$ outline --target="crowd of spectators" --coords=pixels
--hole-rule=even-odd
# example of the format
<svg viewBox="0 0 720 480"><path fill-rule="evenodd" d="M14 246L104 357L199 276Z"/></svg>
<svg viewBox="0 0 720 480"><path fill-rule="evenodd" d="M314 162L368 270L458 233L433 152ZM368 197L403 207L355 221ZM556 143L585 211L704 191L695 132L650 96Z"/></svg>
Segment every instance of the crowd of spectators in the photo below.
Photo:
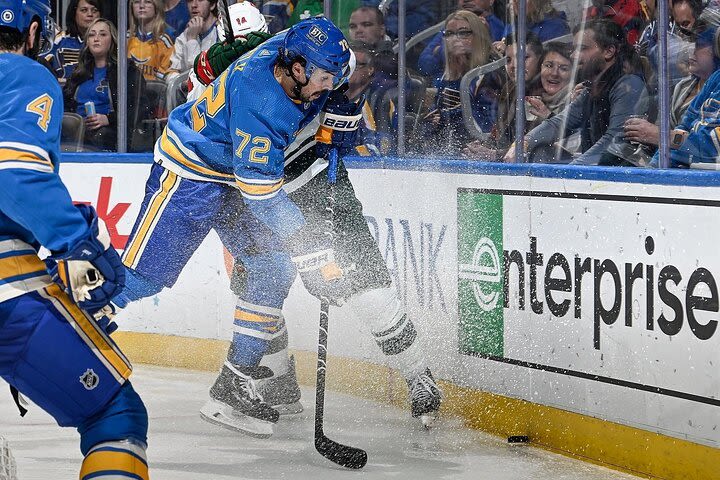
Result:
<svg viewBox="0 0 720 480"><path fill-rule="evenodd" d="M659 20L655 0L592 0L589 9L572 0L526 0L526 59L518 59L516 35L518 0L418 0L407 2L406 31L410 46L406 55L405 85L399 86L397 47L397 1L351 0L333 3L333 19L345 32L357 57L357 67L350 81L349 98L364 99L363 120L357 148L362 155L394 155L397 147L397 125L401 114L405 118L407 155L449 156L471 160L504 162L515 161L590 165L650 166L659 164L656 153L660 140L658 99L658 22L668 21L668 56L671 88L670 139L672 166L680 167L715 162L720 154L720 139L717 132L720 76L719 9L714 0L670 0L670 19ZM168 116L168 108L186 98L185 79L197 55L222 38L222 27L218 25L217 0L128 0L128 31L119 37L113 24L115 3L101 0L70 0L64 15L66 28L57 34L53 49L44 60L63 86L67 116L81 119L63 132L71 147L80 129L83 150L114 150L117 136L117 41L126 41L128 60L128 150L149 151ZM256 0L274 33L323 10L323 0ZM516 108L517 68L524 68L524 99L520 109ZM515 123L518 111L525 113L523 136L517 140ZM397 111L399 90L405 90L405 112ZM515 142L523 142L525 157L515 159Z"/></svg>

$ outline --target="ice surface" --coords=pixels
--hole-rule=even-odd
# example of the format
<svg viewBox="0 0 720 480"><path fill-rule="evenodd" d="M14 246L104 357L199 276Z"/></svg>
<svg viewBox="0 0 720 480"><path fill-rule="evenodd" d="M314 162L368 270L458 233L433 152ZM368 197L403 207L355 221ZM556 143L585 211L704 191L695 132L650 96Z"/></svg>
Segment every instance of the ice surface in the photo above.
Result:
<svg viewBox="0 0 720 480"><path fill-rule="evenodd" d="M509 445L498 438L463 427L459 420L441 418L434 429L426 431L404 410L333 392L326 393L325 432L331 439L367 450L369 458L367 466L361 471L348 471L329 462L315 452L312 442L314 388L303 387L304 413L291 417L281 417L272 439L258 440L201 421L197 412L207 397L207 390L215 377L213 373L145 366L136 366L132 382L145 400L150 415L149 456L152 480L243 479L388 479L597 480L614 480L638 478L524 445ZM60 429L49 416L33 405L24 419L20 418L9 394L0 396L0 433L8 439L17 461L19 480L76 479L81 459L77 433L72 429Z"/></svg>

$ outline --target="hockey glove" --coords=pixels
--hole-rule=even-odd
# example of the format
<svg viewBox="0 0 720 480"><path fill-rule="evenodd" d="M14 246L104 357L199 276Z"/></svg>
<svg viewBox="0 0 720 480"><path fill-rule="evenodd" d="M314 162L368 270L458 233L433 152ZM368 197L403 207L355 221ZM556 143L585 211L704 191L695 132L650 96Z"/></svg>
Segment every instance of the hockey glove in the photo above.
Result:
<svg viewBox="0 0 720 480"><path fill-rule="evenodd" d="M56 263L50 269L51 274L80 307L93 315L110 303L111 299L121 291L125 282L125 269L116 250L111 246L109 234L105 225L98 217L93 207L86 205L76 205L90 226L88 236L63 253L55 253L48 259Z"/></svg>
<svg viewBox="0 0 720 480"><path fill-rule="evenodd" d="M105 306L93 314L93 316L96 321L98 325L106 334L110 335L118 329L118 324L112 320L116 314L116 310L114 304L110 303Z"/></svg>
<svg viewBox="0 0 720 480"><path fill-rule="evenodd" d="M218 76L223 72L236 60L244 54L254 49L272 36L272 34L261 32L250 32L246 37L237 39L230 43L218 42L196 57L194 64L194 70L199 81L204 85L208 85Z"/></svg>
<svg viewBox="0 0 720 480"><path fill-rule="evenodd" d="M315 136L317 143L315 149L318 157L326 158L330 149L336 148L340 157L351 153L355 147L358 129L362 120L362 110L364 103L364 96L356 102L348 99L342 89L331 92L320 116L321 124Z"/></svg>
<svg viewBox="0 0 720 480"><path fill-rule="evenodd" d="M327 298L332 305L341 306L352 293L352 285L342 268L335 262L333 249L330 248L292 257L304 285L309 293L319 299Z"/></svg>

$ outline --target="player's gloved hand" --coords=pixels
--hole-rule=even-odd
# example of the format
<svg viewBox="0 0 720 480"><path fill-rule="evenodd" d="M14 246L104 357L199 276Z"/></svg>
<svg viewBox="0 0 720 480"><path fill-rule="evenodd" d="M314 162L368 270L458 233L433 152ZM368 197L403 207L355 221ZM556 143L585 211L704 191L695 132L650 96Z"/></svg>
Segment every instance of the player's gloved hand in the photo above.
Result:
<svg viewBox="0 0 720 480"><path fill-rule="evenodd" d="M344 270L335 261L333 249L329 248L293 257L294 262L304 284L309 293L319 299L327 298L332 305L341 306L352 293L352 286Z"/></svg>
<svg viewBox="0 0 720 480"><path fill-rule="evenodd" d="M320 116L321 124L315 136L317 142L315 150L318 157L326 158L330 149L336 148L340 157L352 152L355 146L358 129L362 120L362 110L364 103L364 96L356 101L348 100L343 88L331 92Z"/></svg>
<svg viewBox="0 0 720 480"><path fill-rule="evenodd" d="M94 318L102 330L109 335L110 335L118 329L118 325L113 319L116 314L116 308L113 303L109 303L99 310L92 314Z"/></svg>
<svg viewBox="0 0 720 480"><path fill-rule="evenodd" d="M194 64L194 70L199 81L204 85L208 85L223 72L236 60L244 54L252 50L272 36L272 34L261 32L251 32L244 38L240 38L228 43L222 42L218 42L196 57Z"/></svg>
<svg viewBox="0 0 720 480"><path fill-rule="evenodd" d="M98 217L93 207L86 205L76 205L90 226L88 236L74 245L67 252L59 253L55 252L48 258L56 264L50 269L50 273L81 308L91 313L96 312L109 304L111 299L121 291L125 282L125 269L116 250L110 245L110 237L104 223Z"/></svg>
<svg viewBox="0 0 720 480"><path fill-rule="evenodd" d="M267 40L273 36L273 34L260 31L257 31L248 33L245 37L247 50L249 51L256 48Z"/></svg>

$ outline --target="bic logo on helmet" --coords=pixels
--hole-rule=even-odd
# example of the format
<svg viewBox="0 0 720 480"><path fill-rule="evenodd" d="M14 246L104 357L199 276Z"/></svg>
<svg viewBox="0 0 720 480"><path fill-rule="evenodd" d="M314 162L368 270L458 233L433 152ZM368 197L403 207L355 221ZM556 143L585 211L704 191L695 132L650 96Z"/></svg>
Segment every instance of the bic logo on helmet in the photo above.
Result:
<svg viewBox="0 0 720 480"><path fill-rule="evenodd" d="M458 190L458 288L459 342L461 353L503 356L504 342L503 242L503 196Z"/></svg>
<svg viewBox="0 0 720 480"><path fill-rule="evenodd" d="M317 26L313 26L308 33L307 36L312 42L321 47L328 39L328 35L324 32Z"/></svg>

